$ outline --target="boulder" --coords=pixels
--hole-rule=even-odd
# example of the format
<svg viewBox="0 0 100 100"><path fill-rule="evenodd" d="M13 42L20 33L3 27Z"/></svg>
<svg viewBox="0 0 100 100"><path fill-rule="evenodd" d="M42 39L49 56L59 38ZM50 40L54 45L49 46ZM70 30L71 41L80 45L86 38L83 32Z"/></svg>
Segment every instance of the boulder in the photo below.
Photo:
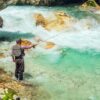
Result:
<svg viewBox="0 0 100 100"><path fill-rule="evenodd" d="M96 2L95 0L87 0L86 2L81 5L81 8L88 10L89 9L90 11L91 8L100 9L100 7Z"/></svg>
<svg viewBox="0 0 100 100"><path fill-rule="evenodd" d="M0 58L5 58L5 57L4 53L0 53Z"/></svg>
<svg viewBox="0 0 100 100"><path fill-rule="evenodd" d="M23 46L27 47L32 45L32 42L29 41L25 39L21 39L21 46ZM19 43L19 45L20 45L20 44Z"/></svg>
<svg viewBox="0 0 100 100"><path fill-rule="evenodd" d="M51 42L47 42L45 48L46 49L50 49L54 47L55 45L55 43Z"/></svg>
<svg viewBox="0 0 100 100"><path fill-rule="evenodd" d="M48 20L41 14L40 13L36 13L35 15L34 13L34 17L36 21L36 26L40 25L44 27L48 24Z"/></svg>
<svg viewBox="0 0 100 100"><path fill-rule="evenodd" d="M45 29L49 31L54 30L60 31L66 28L69 28L71 25L71 21L73 18L65 13L61 11L60 12L56 12L52 15L54 16L48 16L48 18L44 17L42 14L38 13L35 14L34 17L36 21L36 26L40 25L45 28Z"/></svg>
<svg viewBox="0 0 100 100"><path fill-rule="evenodd" d="M3 20L1 16L0 18L0 28L4 27L3 26Z"/></svg>

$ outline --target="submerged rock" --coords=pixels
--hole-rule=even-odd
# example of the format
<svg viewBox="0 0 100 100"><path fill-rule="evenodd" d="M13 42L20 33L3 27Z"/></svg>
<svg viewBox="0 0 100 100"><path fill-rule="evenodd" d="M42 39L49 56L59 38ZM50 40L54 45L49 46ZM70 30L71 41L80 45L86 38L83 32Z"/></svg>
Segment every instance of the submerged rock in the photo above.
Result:
<svg viewBox="0 0 100 100"><path fill-rule="evenodd" d="M50 49L54 47L55 45L55 43L51 42L47 42L45 47L46 49Z"/></svg>
<svg viewBox="0 0 100 100"><path fill-rule="evenodd" d="M45 28L45 29L49 31L54 30L60 31L64 29L69 28L71 26L71 22L73 18L65 13L63 12L56 12L52 15L54 16L50 16L47 18L42 15L43 14L37 13L35 14L34 17L36 21L36 26L40 25Z"/></svg>
<svg viewBox="0 0 100 100"><path fill-rule="evenodd" d="M0 53L0 58L4 58L5 57L4 53Z"/></svg>
<svg viewBox="0 0 100 100"><path fill-rule="evenodd" d="M4 27L3 26L3 19L4 18L0 17L0 28Z"/></svg>
<svg viewBox="0 0 100 100"><path fill-rule="evenodd" d="M32 42L30 42L30 41L25 39L21 39L21 46L27 46L25 47L30 46L32 46Z"/></svg>

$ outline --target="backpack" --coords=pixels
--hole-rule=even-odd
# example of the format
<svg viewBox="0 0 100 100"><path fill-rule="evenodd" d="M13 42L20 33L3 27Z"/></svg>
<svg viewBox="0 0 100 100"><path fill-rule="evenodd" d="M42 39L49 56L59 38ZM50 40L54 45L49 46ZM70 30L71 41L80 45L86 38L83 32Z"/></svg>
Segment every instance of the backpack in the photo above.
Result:
<svg viewBox="0 0 100 100"><path fill-rule="evenodd" d="M25 49L23 49L18 45L14 45L12 49L12 55L16 56L14 57L24 56L25 55L24 50Z"/></svg>

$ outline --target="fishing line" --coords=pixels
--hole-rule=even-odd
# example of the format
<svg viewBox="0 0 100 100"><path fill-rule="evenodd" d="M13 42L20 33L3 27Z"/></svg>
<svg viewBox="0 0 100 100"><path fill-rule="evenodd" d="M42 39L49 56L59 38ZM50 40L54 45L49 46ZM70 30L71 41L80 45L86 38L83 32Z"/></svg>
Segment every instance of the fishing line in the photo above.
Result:
<svg viewBox="0 0 100 100"><path fill-rule="evenodd" d="M41 40L41 38L39 42L42 41L43 42L47 42L47 40L57 38L55 37L59 36L63 34L58 34L54 35L50 37L45 40ZM38 56L32 57L35 58L40 57L40 55L36 55Z"/></svg>
<svg viewBox="0 0 100 100"><path fill-rule="evenodd" d="M56 38L56 37L61 35L62 34L57 34L55 35L54 35L50 37L45 40L42 40L45 42L50 39Z"/></svg>

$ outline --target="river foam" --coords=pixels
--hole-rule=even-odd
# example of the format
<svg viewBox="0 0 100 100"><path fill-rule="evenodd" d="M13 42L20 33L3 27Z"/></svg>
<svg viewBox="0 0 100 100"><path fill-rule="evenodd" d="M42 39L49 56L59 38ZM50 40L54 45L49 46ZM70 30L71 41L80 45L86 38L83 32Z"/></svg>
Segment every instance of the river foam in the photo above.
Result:
<svg viewBox="0 0 100 100"><path fill-rule="evenodd" d="M3 29L0 29L1 31L5 30L4 31L22 32L26 32L34 34L40 36L42 39L51 41L55 43L60 46L65 47L77 49L94 49L98 51L100 50L100 32L99 34L100 28L100 24L97 19L94 18L90 16L89 15L81 19L76 19L75 17L76 22L73 22L73 24L74 24L72 28L63 30L59 32L53 30L49 32L40 26L36 27L35 25L35 21L33 17L34 13L39 12L37 13L42 13L46 17L48 12L48 16L52 14L52 13L57 11L51 8L46 8L38 7L40 8L34 7L24 7L20 6L18 7L12 6L5 9L0 12L0 16L2 16L4 20L4 25ZM63 10L65 11L63 12L67 12L67 8ZM79 13L80 15L80 12Z"/></svg>

